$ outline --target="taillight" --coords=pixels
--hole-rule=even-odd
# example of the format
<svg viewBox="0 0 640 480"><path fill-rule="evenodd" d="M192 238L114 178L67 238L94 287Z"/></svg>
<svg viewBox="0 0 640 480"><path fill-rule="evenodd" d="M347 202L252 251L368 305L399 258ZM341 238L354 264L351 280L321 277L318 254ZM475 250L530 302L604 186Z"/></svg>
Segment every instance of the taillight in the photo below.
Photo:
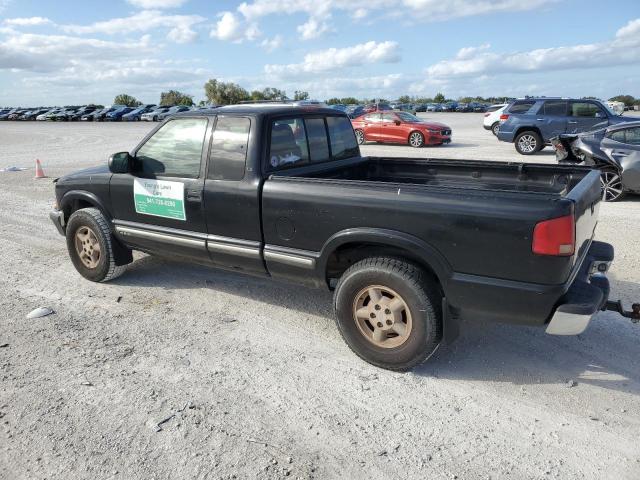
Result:
<svg viewBox="0 0 640 480"><path fill-rule="evenodd" d="M533 234L532 247L532 252L539 255L560 256L570 256L574 254L575 250L575 221L573 213L562 217L542 221L536 224Z"/></svg>
<svg viewBox="0 0 640 480"><path fill-rule="evenodd" d="M507 114L501 114L499 118L501 122L502 121L506 121L509 117L509 115Z"/></svg>

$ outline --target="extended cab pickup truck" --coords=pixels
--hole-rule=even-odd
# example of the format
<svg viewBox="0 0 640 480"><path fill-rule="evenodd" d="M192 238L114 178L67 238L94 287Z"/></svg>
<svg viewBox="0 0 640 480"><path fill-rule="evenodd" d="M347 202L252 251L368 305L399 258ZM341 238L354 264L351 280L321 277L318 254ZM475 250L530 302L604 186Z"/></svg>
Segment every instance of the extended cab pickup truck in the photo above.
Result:
<svg viewBox="0 0 640 480"><path fill-rule="evenodd" d="M334 298L338 329L353 351L368 362L386 368L404 371L424 361L443 340L455 339L460 320L489 319L518 324L543 326L551 334L579 334L595 313L607 306L609 286L605 273L614 256L611 245L593 240L601 194L598 172L585 167L446 160L361 157L349 118L337 110L276 104L231 106L173 116L150 133L133 151L113 154L107 165L63 176L55 184L57 206L50 216L65 239L72 262L80 274L93 282L114 279L132 260L132 250L187 259L207 265L336 290Z"/></svg>

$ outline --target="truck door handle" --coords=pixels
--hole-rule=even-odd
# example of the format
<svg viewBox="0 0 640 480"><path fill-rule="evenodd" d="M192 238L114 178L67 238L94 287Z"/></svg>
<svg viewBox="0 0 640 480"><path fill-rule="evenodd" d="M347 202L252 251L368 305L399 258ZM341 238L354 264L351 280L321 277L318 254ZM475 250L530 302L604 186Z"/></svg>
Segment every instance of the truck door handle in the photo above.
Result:
<svg viewBox="0 0 640 480"><path fill-rule="evenodd" d="M201 191L197 190L187 190L187 201L194 202L201 202L202 200L202 195Z"/></svg>
<svg viewBox="0 0 640 480"><path fill-rule="evenodd" d="M628 156L629 154L629 152L623 151L618 151L614 150L612 153L613 155L622 156Z"/></svg>
<svg viewBox="0 0 640 480"><path fill-rule="evenodd" d="M546 119L542 118L538 118L535 120L539 121L543 121Z"/></svg>
<svg viewBox="0 0 640 480"><path fill-rule="evenodd" d="M577 124L577 121L568 121L569 124Z"/></svg>

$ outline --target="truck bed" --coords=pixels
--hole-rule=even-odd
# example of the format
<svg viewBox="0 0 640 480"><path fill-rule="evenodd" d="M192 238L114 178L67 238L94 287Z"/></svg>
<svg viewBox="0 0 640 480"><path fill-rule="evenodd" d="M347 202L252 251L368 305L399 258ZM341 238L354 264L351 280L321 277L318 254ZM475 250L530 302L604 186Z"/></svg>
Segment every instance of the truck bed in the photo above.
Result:
<svg viewBox="0 0 640 480"><path fill-rule="evenodd" d="M335 165L317 172L302 173L295 175L300 177L427 185L439 187L512 192L532 192L564 197L589 173L590 169L578 168L560 168L556 165L514 163L483 161L448 160L435 160L427 159L366 157L346 165Z"/></svg>
<svg viewBox="0 0 640 480"><path fill-rule="evenodd" d="M591 244L597 220L600 191L599 174L585 167L473 161L374 158L370 157L290 169L268 177L264 183L262 201L264 243L269 248L292 248L322 256L330 241L346 232L374 231L383 232L392 230L419 240L439 254L448 269L447 287L451 297L473 293L475 311L484 310L494 318L505 312L521 311L522 319L510 318L504 321L526 323L532 314L520 307L497 308L510 301L508 293L514 289L531 293L531 303L549 313L553 306L534 300L550 289L554 289L554 302L575 276ZM538 222L571 214L576 218L576 250L573 256L542 256L532 253L532 234ZM484 297L481 293L486 285L500 285L501 297ZM477 298L483 298L485 305L479 306ZM546 315L541 311L534 316L542 318ZM283 225L287 225L287 235L283 234Z"/></svg>

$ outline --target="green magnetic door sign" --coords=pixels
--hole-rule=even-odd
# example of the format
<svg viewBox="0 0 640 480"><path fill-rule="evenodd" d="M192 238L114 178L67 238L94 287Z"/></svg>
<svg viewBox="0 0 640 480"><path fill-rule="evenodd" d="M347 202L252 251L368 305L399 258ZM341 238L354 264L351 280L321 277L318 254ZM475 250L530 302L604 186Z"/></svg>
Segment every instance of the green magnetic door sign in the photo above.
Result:
<svg viewBox="0 0 640 480"><path fill-rule="evenodd" d="M134 195L135 211L140 214L148 215L185 221L186 219L184 204L184 184L180 182L176 182L136 178L134 181Z"/></svg>

